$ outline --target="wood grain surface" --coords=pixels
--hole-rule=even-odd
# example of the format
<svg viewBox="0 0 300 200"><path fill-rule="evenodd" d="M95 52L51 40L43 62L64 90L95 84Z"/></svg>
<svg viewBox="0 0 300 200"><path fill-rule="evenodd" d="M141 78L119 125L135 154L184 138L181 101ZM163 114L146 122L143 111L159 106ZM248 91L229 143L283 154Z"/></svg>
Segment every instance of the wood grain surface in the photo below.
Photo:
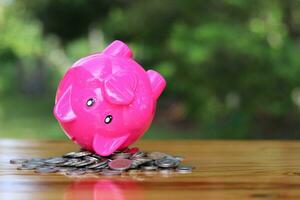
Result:
<svg viewBox="0 0 300 200"><path fill-rule="evenodd" d="M159 151L185 157L184 164L196 167L193 173L186 174L174 174L166 175L158 173L142 174L126 174L119 177L107 177L91 175L86 175L78 177L68 177L61 174L37 174L31 171L18 171L15 165L8 164L11 158L24 158L58 156L69 151L75 150L79 147L67 141L34 141L0 140L0 200L13 199L95 199L122 200L133 199L137 200L156 199L170 200L177 199L204 199L219 199L223 200L234 199L300 199L300 142L288 141L174 141L141 141L135 145L146 151Z"/></svg>

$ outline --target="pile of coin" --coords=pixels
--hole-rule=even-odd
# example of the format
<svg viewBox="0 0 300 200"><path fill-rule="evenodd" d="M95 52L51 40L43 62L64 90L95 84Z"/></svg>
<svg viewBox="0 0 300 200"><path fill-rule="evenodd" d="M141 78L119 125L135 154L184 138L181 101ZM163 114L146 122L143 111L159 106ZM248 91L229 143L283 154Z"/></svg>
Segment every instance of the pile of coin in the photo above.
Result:
<svg viewBox="0 0 300 200"><path fill-rule="evenodd" d="M177 156L173 156L160 152L144 152L135 147L130 149L128 148L122 151L116 151L111 155L106 157L100 156L89 151L83 150L67 153L59 157L42 158L22 159L14 159L10 160L10 164L16 164L18 170L33 170L37 173L51 173L60 172L66 175L75 176L91 173L109 176L121 175L122 173L134 171L145 172L155 172L155 171L163 173L188 173L192 172L193 167L179 165L184 158Z"/></svg>

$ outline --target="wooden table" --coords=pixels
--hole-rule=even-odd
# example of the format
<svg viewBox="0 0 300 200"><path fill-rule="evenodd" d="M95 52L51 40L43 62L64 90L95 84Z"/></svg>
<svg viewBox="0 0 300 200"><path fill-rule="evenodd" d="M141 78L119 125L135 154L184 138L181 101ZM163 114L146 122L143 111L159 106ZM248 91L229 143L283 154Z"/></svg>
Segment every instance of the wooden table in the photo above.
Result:
<svg viewBox="0 0 300 200"><path fill-rule="evenodd" d="M43 175L28 171L18 171L14 165L9 164L9 160L13 158L43 157L61 155L66 152L79 149L69 141L32 141L0 140L0 200L15 199L107 199L121 200L134 199L138 200L149 199L162 199L166 200L183 199L187 200L194 199L219 199L223 200L232 199L300 199L300 142L286 141L182 141L141 141L135 145L146 151L159 151L186 157L184 164L197 167L192 174L176 174L166 175L158 173L152 174L128 174L121 177L105 177L89 175L75 178L57 174Z"/></svg>

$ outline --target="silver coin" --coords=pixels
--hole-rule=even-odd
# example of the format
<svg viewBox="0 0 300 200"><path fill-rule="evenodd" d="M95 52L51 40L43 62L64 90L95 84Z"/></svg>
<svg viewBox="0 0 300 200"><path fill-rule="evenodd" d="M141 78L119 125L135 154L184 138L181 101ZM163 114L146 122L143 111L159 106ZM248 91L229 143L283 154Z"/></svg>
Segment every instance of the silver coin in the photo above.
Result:
<svg viewBox="0 0 300 200"><path fill-rule="evenodd" d="M42 166L46 164L45 162L39 161L31 161L31 160L27 162L22 164L23 165L29 165Z"/></svg>
<svg viewBox="0 0 300 200"><path fill-rule="evenodd" d="M73 165L76 167L84 167L94 163L94 161L90 160L83 160L79 162L78 162L75 164Z"/></svg>
<svg viewBox="0 0 300 200"><path fill-rule="evenodd" d="M103 159L104 157L101 156L97 154L92 154L89 156L91 156L99 160Z"/></svg>
<svg viewBox="0 0 300 200"><path fill-rule="evenodd" d="M107 162L97 162L99 163L95 163L91 165L85 167L88 169L92 169L97 168L103 166L107 164Z"/></svg>
<svg viewBox="0 0 300 200"><path fill-rule="evenodd" d="M12 164L22 164L28 162L28 159L24 159L21 158L17 159L11 159L10 162Z"/></svg>
<svg viewBox="0 0 300 200"><path fill-rule="evenodd" d="M75 154L76 156L77 152L70 152L65 154L64 153L63 157L74 157Z"/></svg>
<svg viewBox="0 0 300 200"><path fill-rule="evenodd" d="M32 164L24 163L20 166L16 168L19 170L32 170L37 169L35 168L42 166L40 165Z"/></svg>
<svg viewBox="0 0 300 200"><path fill-rule="evenodd" d="M85 156L92 155L92 152L84 150L77 152L76 157L81 157Z"/></svg>
<svg viewBox="0 0 300 200"><path fill-rule="evenodd" d="M75 170L70 170L66 172L66 175L73 176L77 176L86 174L86 171L82 169L73 169Z"/></svg>
<svg viewBox="0 0 300 200"><path fill-rule="evenodd" d="M144 157L145 158L140 158L132 159L133 162L143 163L142 164L148 163L152 161L152 159Z"/></svg>
<svg viewBox="0 0 300 200"><path fill-rule="evenodd" d="M104 164L99 166L93 169L101 169L108 168L108 163L106 163Z"/></svg>
<svg viewBox="0 0 300 200"><path fill-rule="evenodd" d="M157 160L155 161L156 165L163 168L172 168L178 166L180 162L178 160L174 159L166 158L167 159L163 159Z"/></svg>
<svg viewBox="0 0 300 200"><path fill-rule="evenodd" d="M156 166L155 161L156 160L152 160L147 162L146 163L145 165L149 166L153 165L151 166Z"/></svg>
<svg viewBox="0 0 300 200"><path fill-rule="evenodd" d="M91 152L87 151L80 151L78 152L70 152L66 154L63 155L63 157L80 158L81 157L87 156L93 154Z"/></svg>
<svg viewBox="0 0 300 200"><path fill-rule="evenodd" d="M60 170L58 168L54 167L39 167L37 168L36 168L35 172L40 173L52 173L57 172Z"/></svg>
<svg viewBox="0 0 300 200"><path fill-rule="evenodd" d="M176 168L176 172L181 173L191 173L193 168L189 166L180 166Z"/></svg>
<svg viewBox="0 0 300 200"><path fill-rule="evenodd" d="M45 162L35 161L28 161L28 162L21 164L24 165L32 165L41 166L47 164Z"/></svg>
<svg viewBox="0 0 300 200"><path fill-rule="evenodd" d="M148 157L154 160L159 160L164 158L170 155L160 152L151 152L147 154Z"/></svg>
<svg viewBox="0 0 300 200"><path fill-rule="evenodd" d="M146 164L152 161L152 159L148 158L144 158L146 157L142 158L137 158L132 160L133 163L132 164L131 168L136 168L140 166L141 165Z"/></svg>
<svg viewBox="0 0 300 200"><path fill-rule="evenodd" d="M72 159L69 159L65 162L58 165L62 166L76 166L76 164L81 162L81 159L75 158L70 158Z"/></svg>
<svg viewBox="0 0 300 200"><path fill-rule="evenodd" d="M145 171L155 171L159 168L156 166L150 165L148 166L144 166L141 168Z"/></svg>
<svg viewBox="0 0 300 200"><path fill-rule="evenodd" d="M143 152L141 151L137 151L139 152L134 153L132 156L133 159L137 158L141 158L145 156L146 154Z"/></svg>
<svg viewBox="0 0 300 200"><path fill-rule="evenodd" d="M45 163L50 164L60 164L65 162L65 159L61 157L53 157L48 159L47 160L46 158Z"/></svg>
<svg viewBox="0 0 300 200"><path fill-rule="evenodd" d="M43 158L32 158L27 161L29 162L43 162L47 159Z"/></svg>
<svg viewBox="0 0 300 200"><path fill-rule="evenodd" d="M92 161L94 163L98 162L99 160L100 159L90 156L86 156L81 159Z"/></svg>

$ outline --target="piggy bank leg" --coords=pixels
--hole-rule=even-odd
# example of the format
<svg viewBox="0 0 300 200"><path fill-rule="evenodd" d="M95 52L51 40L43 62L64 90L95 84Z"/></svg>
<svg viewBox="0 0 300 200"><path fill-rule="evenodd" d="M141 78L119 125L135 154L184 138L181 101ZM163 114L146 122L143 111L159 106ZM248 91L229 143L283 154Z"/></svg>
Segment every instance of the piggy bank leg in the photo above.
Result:
<svg viewBox="0 0 300 200"><path fill-rule="evenodd" d="M121 136L123 137L114 138L106 137L102 135L98 134L96 134L93 141L93 148L96 153L102 156L108 156L112 154L115 151L127 140L128 136L129 135Z"/></svg>
<svg viewBox="0 0 300 200"><path fill-rule="evenodd" d="M150 81L153 93L155 100L158 99L164 89L166 85L166 82L164 78L157 72L153 70L148 70L147 73L148 76Z"/></svg>

